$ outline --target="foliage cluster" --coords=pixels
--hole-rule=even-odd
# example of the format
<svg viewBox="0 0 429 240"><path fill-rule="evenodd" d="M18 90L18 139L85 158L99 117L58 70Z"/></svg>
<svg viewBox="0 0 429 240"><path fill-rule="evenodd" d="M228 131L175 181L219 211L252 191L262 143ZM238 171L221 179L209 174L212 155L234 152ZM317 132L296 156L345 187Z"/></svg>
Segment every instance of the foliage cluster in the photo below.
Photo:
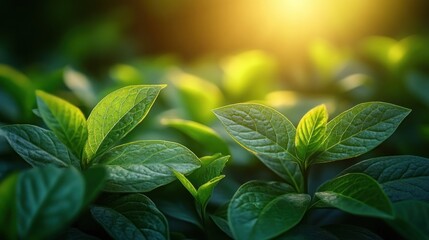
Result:
<svg viewBox="0 0 429 240"><path fill-rule="evenodd" d="M215 187L224 182L223 191L231 182L222 173L229 160L227 145L213 129L199 123L177 119L166 119L166 124L176 127L211 151L219 153L198 157L186 147L178 143L164 140L140 140L123 143L124 139L147 115L165 85L128 85L106 95L91 111L88 118L73 104L43 91L36 91L37 109L33 111L48 129L28 124L5 125L0 128L1 133L20 157L33 167L10 174L3 170L0 185L1 235L6 238L37 239L53 238L86 239L108 238L121 239L184 239L188 237L217 239L230 237L236 239L310 239L316 236L328 239L346 239L351 236L357 239L380 239L374 228L344 221L339 217L327 224L319 221L320 211L338 213L337 209L352 219L364 218L389 225L389 234L397 232L407 239L426 239L429 232L429 191L427 183L429 179L429 159L407 155L378 157L359 162L342 171L339 175L319 185L314 193L309 187L313 166L328 165L340 160L355 158L375 148L392 135L403 119L410 113L409 109L383 102L370 102L359 104L328 121L327 107L321 104L307 112L296 126L284 115L270 107L255 103L234 104L215 109L214 113L234 140L254 155L277 176L267 180L254 179L232 189L233 195L217 193Z"/></svg>

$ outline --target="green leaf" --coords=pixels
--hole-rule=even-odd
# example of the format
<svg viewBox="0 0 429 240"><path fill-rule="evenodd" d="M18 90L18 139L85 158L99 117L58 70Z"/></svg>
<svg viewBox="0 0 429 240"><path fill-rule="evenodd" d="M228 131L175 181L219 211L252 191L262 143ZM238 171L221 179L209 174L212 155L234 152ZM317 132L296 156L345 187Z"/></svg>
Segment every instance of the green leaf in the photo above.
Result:
<svg viewBox="0 0 429 240"><path fill-rule="evenodd" d="M220 175L222 172L226 164L230 157L231 156L223 156L220 154L216 154L211 156L207 156L200 158L201 163L201 167L197 169L193 172L187 177L197 188L206 183L212 179Z"/></svg>
<svg viewBox="0 0 429 240"><path fill-rule="evenodd" d="M113 202L109 203L107 207L95 206L90 209L93 216L111 236L115 239L169 239L168 224L166 219L163 214L159 211L151 200L142 194L132 194L121 197Z"/></svg>
<svg viewBox="0 0 429 240"><path fill-rule="evenodd" d="M392 204L379 185L373 178L361 173L351 173L336 178L325 183L321 186L315 194L322 202L331 206L352 214L366 216L385 218L392 218L393 214Z"/></svg>
<svg viewBox="0 0 429 240"><path fill-rule="evenodd" d="M197 202L199 202L202 207L202 210L205 210L207 204L214 190L214 189L221 179L222 180L225 176L226 175L221 175L212 179L206 183L200 186L197 191L197 195L196 198Z"/></svg>
<svg viewBox="0 0 429 240"><path fill-rule="evenodd" d="M181 173L173 169L170 170L172 170L174 174L181 183L189 192L194 198L197 197L197 191L196 189L190 181Z"/></svg>
<svg viewBox="0 0 429 240"><path fill-rule="evenodd" d="M45 239L67 226L78 213L81 207L85 189L83 178L77 170L73 168L60 169L50 166L42 168L35 168L21 174L18 181L17 196L18 232L21 239Z"/></svg>
<svg viewBox="0 0 429 240"><path fill-rule="evenodd" d="M0 237L4 236L8 239L17 239L17 227L16 204L16 187L18 178L18 174L11 174L6 178L0 182L0 200L1 198L0 205Z"/></svg>
<svg viewBox="0 0 429 240"><path fill-rule="evenodd" d="M54 133L45 129L36 126L25 124L12 125L4 126L0 128L0 134L5 136L12 148L26 161L31 165L35 167L49 165L60 167L74 166L80 169L80 162L64 144L56 137Z"/></svg>
<svg viewBox="0 0 429 240"><path fill-rule="evenodd" d="M145 118L156 99L160 91L166 85L153 85L149 86L141 85L133 85L122 88L111 93L101 100L92 111L88 119L88 140L85 146L85 150L88 161L110 149L113 145L125 136Z"/></svg>
<svg viewBox="0 0 429 240"><path fill-rule="evenodd" d="M145 192L174 181L176 178L171 168L183 174L189 174L201 165L200 160L187 148L177 143L162 141L138 141L118 146L112 149L101 158L99 164L103 165L107 168L108 174L105 190L115 192Z"/></svg>
<svg viewBox="0 0 429 240"><path fill-rule="evenodd" d="M429 203L420 201L410 200L412 201L405 201L399 202L394 204L395 212L395 219L386 221L387 223L405 238L411 240L415 239L424 240L429 240Z"/></svg>
<svg viewBox="0 0 429 240"><path fill-rule="evenodd" d="M327 137L323 151L320 155L315 156L315 163L322 163L346 159L358 156L367 152L373 149L393 134L396 129L404 118L409 114L411 110L406 108L387 103L379 102L370 102L360 104L342 113L327 124L327 129L326 133Z"/></svg>
<svg viewBox="0 0 429 240"><path fill-rule="evenodd" d="M295 144L297 155L302 161L306 162L306 166L308 166L307 160L316 152L321 148L324 140L328 118L327 110L325 105L321 105L312 109L307 113L303 117L300 121L297 128L296 133L295 140Z"/></svg>
<svg viewBox="0 0 429 240"><path fill-rule="evenodd" d="M332 225L324 226L323 229L324 229L331 233L340 239L355 240L382 240L382 238L369 230L368 229L353 225L335 224L337 225Z"/></svg>
<svg viewBox="0 0 429 240"><path fill-rule="evenodd" d="M213 129L197 122L180 119L163 119L162 122L163 124L176 129L182 132L194 140L202 145L205 149L207 151L212 154L217 153L229 154L228 147L225 142Z"/></svg>
<svg viewBox="0 0 429 240"><path fill-rule="evenodd" d="M80 109L68 102L62 99L41 91L36 91L38 108L41 116L45 123L66 146L73 151L74 154L80 158L82 157L83 149L88 136L86 119Z"/></svg>
<svg viewBox="0 0 429 240"><path fill-rule="evenodd" d="M295 128L291 122L280 113L273 109L259 104L234 104L213 110L214 112L225 127L229 134L241 145L246 149L254 154L268 167L294 187L297 191L303 189L303 178L298 164L298 160L295 156L294 142L295 134Z"/></svg>
<svg viewBox="0 0 429 240"><path fill-rule="evenodd" d="M103 190L107 176L107 172L105 168L101 167L94 167L92 168L87 169L83 172L83 176L85 181L86 188L85 186L85 193L84 197L83 206L86 206L92 202L97 197L99 193Z"/></svg>
<svg viewBox="0 0 429 240"><path fill-rule="evenodd" d="M402 155L404 156L389 156L370 159L360 162L344 170L342 174L347 173L362 172L374 178L381 186L391 201L396 202L406 200L420 200L429 201L429 159L416 156Z"/></svg>
<svg viewBox="0 0 429 240"><path fill-rule="evenodd" d="M241 186L234 195L228 207L228 218L233 235L235 239L266 239L274 237L288 230L299 223L306 211L311 199L309 195L305 194L300 194L294 193L293 187L284 183L274 182L250 181Z"/></svg>

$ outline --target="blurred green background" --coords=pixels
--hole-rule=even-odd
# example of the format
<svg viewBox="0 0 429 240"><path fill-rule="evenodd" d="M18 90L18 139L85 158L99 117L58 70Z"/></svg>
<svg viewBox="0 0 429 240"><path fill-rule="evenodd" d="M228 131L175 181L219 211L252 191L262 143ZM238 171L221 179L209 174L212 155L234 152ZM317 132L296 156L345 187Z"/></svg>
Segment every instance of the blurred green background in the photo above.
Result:
<svg viewBox="0 0 429 240"><path fill-rule="evenodd" d="M132 135L131 139L163 139L181 142L200 156L217 152L232 153L232 164L238 173L248 166L264 178L260 163L230 140L210 110L231 103L256 101L276 108L296 124L306 111L319 104L326 104L332 117L356 104L367 101L384 101L411 108L412 112L393 136L374 151L362 157L398 154L410 154L429 157L429 33L429 2L414 0L380 1L360 0L341 1L300 0L245 1L207 0L203 1L187 0L72 1L41 0L21 2L6 0L0 2L0 124L29 123L42 125L41 121L32 111L35 107L34 89L42 89L57 95L79 106L86 115L103 96L115 89L130 84L168 84L146 120ZM22 162L2 139L0 150L3 172L14 168Z"/></svg>

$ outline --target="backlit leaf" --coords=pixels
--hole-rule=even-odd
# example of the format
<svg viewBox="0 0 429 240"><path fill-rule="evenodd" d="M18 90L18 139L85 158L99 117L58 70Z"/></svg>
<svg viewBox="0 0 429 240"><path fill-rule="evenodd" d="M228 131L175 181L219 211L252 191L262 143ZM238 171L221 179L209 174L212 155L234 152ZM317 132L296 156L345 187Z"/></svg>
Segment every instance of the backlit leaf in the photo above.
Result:
<svg viewBox="0 0 429 240"><path fill-rule="evenodd" d="M91 208L91 212L94 217L109 234L109 235L115 239L140 239L144 240L169 239L168 223L163 214L159 211L151 200L142 194L132 194L121 197L110 203L106 207L102 206L95 206Z"/></svg>
<svg viewBox="0 0 429 240"><path fill-rule="evenodd" d="M274 237L288 230L299 223L306 211L311 198L306 194L300 194L294 193L293 187L284 183L274 182L250 181L241 186L234 195L228 207L228 218L233 235L235 239L266 239Z"/></svg>
<svg viewBox="0 0 429 240"><path fill-rule="evenodd" d="M68 102L62 99L41 91L36 91L38 108L40 115L46 124L64 144L72 150L74 154L80 158L82 157L83 149L88 136L86 119L80 109Z"/></svg>
<svg viewBox="0 0 429 240"><path fill-rule="evenodd" d="M25 124L12 125L4 126L0 128L0 134L4 135L13 149L25 160L31 165L36 167L39 166L51 165L59 167L75 166L80 169L80 162L64 144L56 137L54 133L45 129L36 126Z"/></svg>
<svg viewBox="0 0 429 240"><path fill-rule="evenodd" d="M408 200L420 200L429 201L429 159L416 156L402 155L404 156L389 156L370 159L360 162L343 171L343 173L347 173L362 172L374 178L380 184L387 195L393 202Z"/></svg>
<svg viewBox="0 0 429 240"><path fill-rule="evenodd" d="M133 85L122 88L111 93L101 100L92 111L88 119L88 140L85 147L86 155L89 161L93 158L103 153L109 149L117 142L130 132L133 128L143 120L152 106L160 91L166 85L154 85L150 86L140 85Z"/></svg>
<svg viewBox="0 0 429 240"><path fill-rule="evenodd" d="M301 172L297 163L298 159L294 156L295 152L294 144L295 132L295 128L291 122L280 113L273 109L259 104L234 104L213 110L231 136L241 145L249 151L253 153L267 166L277 174L283 178L296 189L299 190L303 188L303 178Z"/></svg>
<svg viewBox="0 0 429 240"><path fill-rule="evenodd" d="M84 195L85 187L83 178L77 170L72 168L61 169L49 166L42 168L35 168L21 174L18 179L17 198L18 230L20 238L25 239L45 239L67 226L78 213L81 208Z"/></svg>
<svg viewBox="0 0 429 240"><path fill-rule="evenodd" d="M316 152L321 148L325 135L327 122L328 120L328 115L326 107L323 105L321 105L312 109L307 113L303 116L299 123L296 131L295 142L296 151L298 156L302 161L306 161L312 154Z"/></svg>
<svg viewBox="0 0 429 240"><path fill-rule="evenodd" d="M393 214L393 210L392 205L387 197L377 182L367 175L360 173L351 173L336 178L325 183L321 186L315 194L322 202L331 206L352 214L366 216L385 218L392 218Z"/></svg>
<svg viewBox="0 0 429 240"><path fill-rule="evenodd" d="M138 141L118 146L112 149L108 152L100 159L99 164L103 165L107 168L108 174L105 190L115 192L145 192L174 181L176 178L171 169L174 169L183 174L189 174L201 165L200 160L187 148L177 143L162 141Z"/></svg>
<svg viewBox="0 0 429 240"><path fill-rule="evenodd" d="M388 103L378 102L370 102L360 104L342 113L328 123L326 133L327 137L323 151L320 155L315 156L315 163L322 163L346 159L358 156L371 150L380 144L390 136L391 136L404 118L410 113L410 109L405 108Z"/></svg>

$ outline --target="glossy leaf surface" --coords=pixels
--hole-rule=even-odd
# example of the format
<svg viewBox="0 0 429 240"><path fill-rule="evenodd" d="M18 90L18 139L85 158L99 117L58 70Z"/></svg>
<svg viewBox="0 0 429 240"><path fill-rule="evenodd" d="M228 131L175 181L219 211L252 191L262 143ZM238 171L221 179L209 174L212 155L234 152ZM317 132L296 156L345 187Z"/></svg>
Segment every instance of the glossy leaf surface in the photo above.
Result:
<svg viewBox="0 0 429 240"><path fill-rule="evenodd" d="M54 133L45 129L36 126L25 124L12 125L4 126L0 128L0 134L4 135L13 149L25 160L31 165L35 167L49 165L60 167L74 166L80 169L80 162L66 146L56 137Z"/></svg>
<svg viewBox="0 0 429 240"><path fill-rule="evenodd" d="M232 198L228 208L228 218L233 235L237 239L266 239L274 237L286 231L296 225L300 221L307 209L310 200L310 196L305 194L300 194L294 193L294 189L290 186L284 183L274 182L250 181L241 186Z"/></svg>
<svg viewBox="0 0 429 240"><path fill-rule="evenodd" d="M145 192L174 181L176 178L171 169L174 169L183 174L189 174L201 165L200 160L187 148L177 143L162 141L138 141L118 146L106 153L101 159L99 163L103 165L107 168L108 174L105 190L115 192Z"/></svg>
<svg viewBox="0 0 429 240"><path fill-rule="evenodd" d="M409 109L387 103L379 102L369 102L360 104L342 113L332 120L327 124L326 139L323 151L315 158L315 162L320 163L328 162L346 159L358 156L371 150L380 144L390 136L391 136L404 118L410 113Z"/></svg>
<svg viewBox="0 0 429 240"><path fill-rule="evenodd" d="M393 218L393 210L392 205L387 197L377 182L367 175L359 173L351 173L338 177L323 184L315 194L322 202L331 206L352 214L384 218Z"/></svg>
<svg viewBox="0 0 429 240"><path fill-rule="evenodd" d="M343 171L343 173L353 173L362 172L374 178L381 186L390 199L394 202L406 200L422 200L429 201L429 159L416 156L402 155L404 156L393 156L381 157L365 160L354 165Z"/></svg>
<svg viewBox="0 0 429 240"><path fill-rule="evenodd" d="M91 208L91 212L94 217L109 234L109 235L115 239L141 239L145 240L160 239L169 239L168 224L166 219L163 214L159 211L151 200L142 194L130 194L119 198L108 204L108 206L95 206Z"/></svg>
<svg viewBox="0 0 429 240"><path fill-rule="evenodd" d="M293 186L298 190L302 189L303 178L297 162L299 161L295 156L294 140L296 130L292 123L285 117L274 109L258 104L235 104L213 110L214 112L225 127L229 134L241 145L249 151L255 154L263 163Z"/></svg>
<svg viewBox="0 0 429 240"><path fill-rule="evenodd" d="M81 158L84 146L87 139L87 126L86 119L80 109L68 102L62 99L41 91L36 91L38 108L40 116L41 116L45 123L66 146L70 148L77 157Z"/></svg>

